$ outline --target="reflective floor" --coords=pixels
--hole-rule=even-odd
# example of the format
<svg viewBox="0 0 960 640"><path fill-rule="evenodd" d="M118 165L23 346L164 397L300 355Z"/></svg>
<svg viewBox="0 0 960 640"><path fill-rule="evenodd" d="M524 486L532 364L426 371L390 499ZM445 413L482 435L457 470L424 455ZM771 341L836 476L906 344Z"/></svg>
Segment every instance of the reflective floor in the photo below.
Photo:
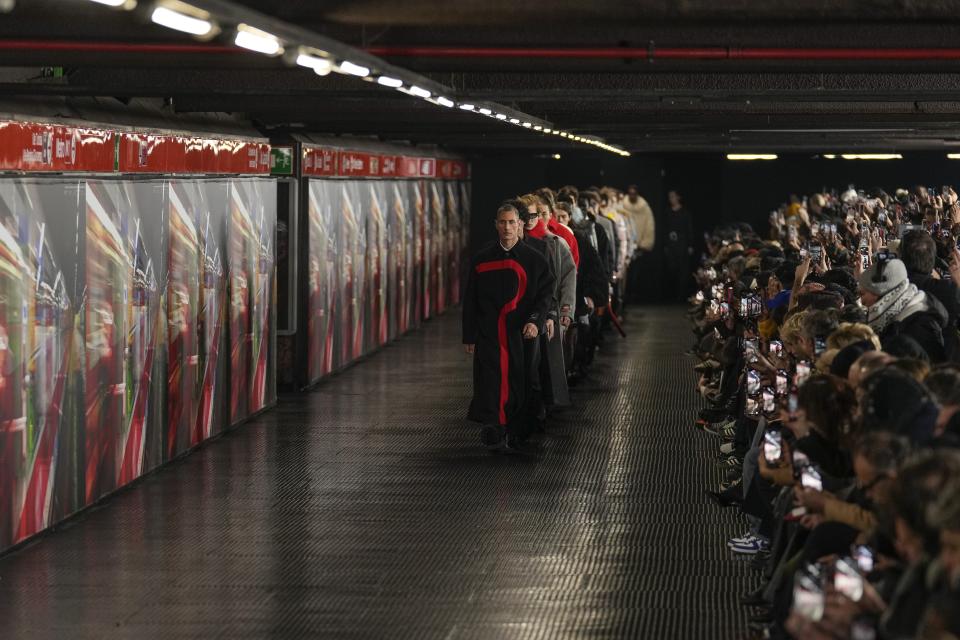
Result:
<svg viewBox="0 0 960 640"><path fill-rule="evenodd" d="M456 309L321 385L312 394L282 400L279 408L201 449L35 543L0 560L0 638L535 638L558 637L663 638L740 638L745 622L736 601L750 581L748 565L731 559L723 541L742 530L741 523L707 503L701 490L720 480L713 463L717 442L692 428L697 403L689 357L681 355L691 339L681 308L642 308L627 320L628 341L610 337L589 381L574 391L575 406L554 422L539 459L492 455L479 446L477 430L463 420L470 391L470 364L460 347Z"/></svg>

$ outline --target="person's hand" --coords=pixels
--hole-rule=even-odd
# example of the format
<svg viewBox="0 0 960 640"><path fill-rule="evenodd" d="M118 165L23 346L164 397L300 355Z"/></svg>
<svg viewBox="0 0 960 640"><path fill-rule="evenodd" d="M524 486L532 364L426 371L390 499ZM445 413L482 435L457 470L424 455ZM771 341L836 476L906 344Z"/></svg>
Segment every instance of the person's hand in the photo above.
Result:
<svg viewBox="0 0 960 640"><path fill-rule="evenodd" d="M870 232L870 254L873 255L877 253L880 249L882 245L879 230L873 227Z"/></svg>
<svg viewBox="0 0 960 640"><path fill-rule="evenodd" d="M951 258L949 268L950 275L954 282L960 284L960 251L955 246L951 252Z"/></svg>
<svg viewBox="0 0 960 640"><path fill-rule="evenodd" d="M823 513L828 495L827 493L797 486L795 489L795 502L799 505L804 506L808 512L818 514Z"/></svg>
<svg viewBox="0 0 960 640"><path fill-rule="evenodd" d="M523 326L522 334L525 339L534 339L539 335L539 331L537 327L534 323L528 323Z"/></svg>
<svg viewBox="0 0 960 640"><path fill-rule="evenodd" d="M796 289L802 286L808 275L810 270L812 259L809 252L801 261L796 270L795 277L794 288Z"/></svg>
<svg viewBox="0 0 960 640"><path fill-rule="evenodd" d="M560 325L565 328L567 328L571 325L572 321L572 318L568 315L563 315L560 319Z"/></svg>
<svg viewBox="0 0 960 640"><path fill-rule="evenodd" d="M553 319L547 319L545 323L545 335L548 341L553 339L554 333L554 323Z"/></svg>
<svg viewBox="0 0 960 640"><path fill-rule="evenodd" d="M464 344L464 348L466 353L472 356L475 352L475 344Z"/></svg>

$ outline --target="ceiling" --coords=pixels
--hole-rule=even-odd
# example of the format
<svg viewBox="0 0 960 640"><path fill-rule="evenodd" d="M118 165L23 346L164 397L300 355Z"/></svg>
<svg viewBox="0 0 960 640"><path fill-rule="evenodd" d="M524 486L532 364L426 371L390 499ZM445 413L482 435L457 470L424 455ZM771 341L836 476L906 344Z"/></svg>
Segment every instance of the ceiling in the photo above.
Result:
<svg viewBox="0 0 960 640"><path fill-rule="evenodd" d="M735 151L895 151L960 147L960 45L955 43L960 17L956 1L709 0L525 0L348 0L240 0L231 3L374 53L396 66L412 70L454 89L460 98L501 103L577 134L597 136L633 152ZM178 113L225 112L251 120L260 130L279 136L288 131L364 136L434 145L475 154L550 152L571 148L567 141L453 109L446 109L379 86L335 74L323 78L260 55L232 50L226 37L196 51L142 52L135 45L163 43L195 44L190 38L143 21L142 14L111 10L87 0L17 0L12 12L0 15L0 97L69 99L85 96L164 99L168 109ZM953 49L949 59L867 59L891 55L890 49ZM865 59L822 58L822 49L858 49ZM103 43L132 45L104 51ZM75 50L63 42L85 45Z"/></svg>

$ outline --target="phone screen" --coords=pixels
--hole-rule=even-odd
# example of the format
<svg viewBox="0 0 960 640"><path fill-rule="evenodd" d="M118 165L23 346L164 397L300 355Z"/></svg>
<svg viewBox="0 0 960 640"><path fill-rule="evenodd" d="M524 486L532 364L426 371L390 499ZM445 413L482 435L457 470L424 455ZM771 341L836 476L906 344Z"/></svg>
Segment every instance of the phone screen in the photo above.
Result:
<svg viewBox="0 0 960 640"><path fill-rule="evenodd" d="M822 491L822 477L818 469L812 465L808 465L802 470L800 478L802 486L805 488L818 491Z"/></svg>
<svg viewBox="0 0 960 640"><path fill-rule="evenodd" d="M803 384L810 375L810 366L808 362L804 361L798 361L796 365L796 383L798 386Z"/></svg>
<svg viewBox="0 0 960 640"><path fill-rule="evenodd" d="M745 416L755 417L759 416L760 412L760 406L758 401L756 397L747 397L745 404Z"/></svg>
<svg viewBox="0 0 960 640"><path fill-rule="evenodd" d="M772 415L776 410L774 389L768 387L762 390L763 413L767 415Z"/></svg>
<svg viewBox="0 0 960 640"><path fill-rule="evenodd" d="M814 353L817 358L826 350L826 339L821 336L816 336L814 339Z"/></svg>
<svg viewBox="0 0 960 640"><path fill-rule="evenodd" d="M800 570L795 575L793 599L793 610L798 614L810 620L817 621L822 618L825 606L825 599L823 590L817 577L812 575L807 571Z"/></svg>
<svg viewBox="0 0 960 640"><path fill-rule="evenodd" d="M857 566L855 566L854 561L846 558L841 558L836 561L834 576L834 588L854 602L859 602L863 595L863 578Z"/></svg>
<svg viewBox="0 0 960 640"><path fill-rule="evenodd" d="M770 355L778 357L782 355L783 345L781 341L775 340L771 340L768 346L768 350Z"/></svg>
<svg viewBox="0 0 960 640"><path fill-rule="evenodd" d="M750 368L747 372L746 391L747 395L757 395L760 391L760 375L758 371Z"/></svg>
<svg viewBox="0 0 960 640"><path fill-rule="evenodd" d="M784 396L788 393L789 377L786 371L781 370L777 372L775 379L775 387L777 395Z"/></svg>
<svg viewBox="0 0 960 640"><path fill-rule="evenodd" d="M767 429L764 434L764 456L767 463L774 464L780 462L783 454L782 441L782 432L778 429Z"/></svg>
<svg viewBox="0 0 960 640"><path fill-rule="evenodd" d="M853 557L856 562L859 569L863 574L869 574L874 570L875 558L873 551L868 545L855 545L853 552Z"/></svg>

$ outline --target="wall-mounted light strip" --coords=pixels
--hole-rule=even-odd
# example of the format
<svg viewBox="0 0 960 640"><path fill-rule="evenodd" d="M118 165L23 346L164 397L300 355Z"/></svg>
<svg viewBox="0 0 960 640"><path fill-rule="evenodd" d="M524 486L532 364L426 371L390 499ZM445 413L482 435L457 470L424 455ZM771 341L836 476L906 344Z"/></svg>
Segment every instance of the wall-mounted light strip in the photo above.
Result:
<svg viewBox="0 0 960 640"><path fill-rule="evenodd" d="M960 160L960 153L948 153L946 158L953 160Z"/></svg>
<svg viewBox="0 0 960 640"><path fill-rule="evenodd" d="M269 33L242 23L237 26L237 31L234 42L238 46L256 52L272 56L282 54L283 48L277 37Z"/></svg>
<svg viewBox="0 0 960 640"><path fill-rule="evenodd" d="M779 157L775 154L740 154L732 153L726 155L726 159L734 161L775 160Z"/></svg>
<svg viewBox="0 0 960 640"><path fill-rule="evenodd" d="M895 160L902 159L902 155L894 153L886 154L855 154L850 153L846 154L841 154L841 157L846 160Z"/></svg>
<svg viewBox="0 0 960 640"><path fill-rule="evenodd" d="M198 37L204 37L209 36L213 33L215 28L212 22L208 19L197 16L190 15L173 10L165 6L157 6L153 11L151 15L151 21L156 24Z"/></svg>

